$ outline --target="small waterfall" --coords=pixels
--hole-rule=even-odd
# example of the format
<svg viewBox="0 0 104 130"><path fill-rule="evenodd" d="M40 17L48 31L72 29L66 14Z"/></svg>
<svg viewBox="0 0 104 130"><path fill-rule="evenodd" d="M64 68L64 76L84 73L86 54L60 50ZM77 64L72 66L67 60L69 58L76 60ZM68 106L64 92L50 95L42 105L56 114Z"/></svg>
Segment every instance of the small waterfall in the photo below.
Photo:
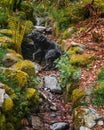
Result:
<svg viewBox="0 0 104 130"><path fill-rule="evenodd" d="M41 18L36 16L36 26L40 26L41 22Z"/></svg>

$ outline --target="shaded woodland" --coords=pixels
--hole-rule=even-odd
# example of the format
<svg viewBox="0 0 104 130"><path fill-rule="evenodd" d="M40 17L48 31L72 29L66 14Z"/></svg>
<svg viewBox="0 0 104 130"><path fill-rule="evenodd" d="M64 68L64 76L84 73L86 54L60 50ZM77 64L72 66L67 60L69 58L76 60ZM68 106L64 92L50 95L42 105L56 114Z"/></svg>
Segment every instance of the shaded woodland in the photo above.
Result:
<svg viewBox="0 0 104 130"><path fill-rule="evenodd" d="M0 0L0 130L86 130L104 130L104 1L102 0ZM42 69L47 61L45 60L47 51L47 48L50 43L56 47L58 51L50 50L49 57L52 53L54 60L52 60L50 68L48 70ZM31 34L34 29L40 36L36 35L34 40L28 38L29 34ZM37 55L32 55L36 52L40 42L44 47ZM44 46L46 42L47 42L47 46ZM58 56L54 55L58 52Z"/></svg>

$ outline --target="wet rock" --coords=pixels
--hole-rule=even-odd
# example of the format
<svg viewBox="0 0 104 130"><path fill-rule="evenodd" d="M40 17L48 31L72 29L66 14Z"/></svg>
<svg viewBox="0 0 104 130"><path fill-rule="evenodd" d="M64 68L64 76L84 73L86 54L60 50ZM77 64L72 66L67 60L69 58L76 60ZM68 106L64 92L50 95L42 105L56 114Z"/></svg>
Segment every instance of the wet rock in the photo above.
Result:
<svg viewBox="0 0 104 130"><path fill-rule="evenodd" d="M50 116L50 117L55 118L56 118L57 115L55 113L51 113Z"/></svg>
<svg viewBox="0 0 104 130"><path fill-rule="evenodd" d="M97 123L97 125L103 126L104 124L104 122L101 120L100 119Z"/></svg>
<svg viewBox="0 0 104 130"><path fill-rule="evenodd" d="M33 116L32 114L31 118L33 129L38 130L44 130L43 126L43 122L41 120L38 116Z"/></svg>
<svg viewBox="0 0 104 130"><path fill-rule="evenodd" d="M57 107L56 106L52 106L49 108L53 111L57 111Z"/></svg>
<svg viewBox="0 0 104 130"><path fill-rule="evenodd" d="M38 63L34 63L35 67L36 75L42 68Z"/></svg>
<svg viewBox="0 0 104 130"><path fill-rule="evenodd" d="M1 89L0 87L0 107L2 107L4 100L5 89Z"/></svg>
<svg viewBox="0 0 104 130"><path fill-rule="evenodd" d="M56 123L55 123L50 126L50 130L67 130L69 127L68 123L60 122Z"/></svg>
<svg viewBox="0 0 104 130"><path fill-rule="evenodd" d="M50 89L52 91L50 92L60 93L58 94L62 93L62 90L58 83L57 78L55 76L51 75L47 76L44 77L45 87Z"/></svg>
<svg viewBox="0 0 104 130"><path fill-rule="evenodd" d="M82 126L81 125L80 130L90 130L90 129L84 126Z"/></svg>
<svg viewBox="0 0 104 130"><path fill-rule="evenodd" d="M15 63L22 60L23 59L22 56L17 53L8 53L4 56L3 61L4 66L9 67L13 65Z"/></svg>
<svg viewBox="0 0 104 130"><path fill-rule="evenodd" d="M35 30L41 33L52 34L52 27L47 27L49 28L42 26L35 26Z"/></svg>
<svg viewBox="0 0 104 130"><path fill-rule="evenodd" d="M35 26L35 30L40 32L44 32L46 29L46 27L42 26Z"/></svg>
<svg viewBox="0 0 104 130"><path fill-rule="evenodd" d="M83 49L86 49L86 46L82 44L74 42L73 40L71 43L72 46L77 46Z"/></svg>
<svg viewBox="0 0 104 130"><path fill-rule="evenodd" d="M85 107L81 107L83 106L79 107L78 107L74 109L73 113L73 115L74 113L73 118L74 116L73 121L76 128L81 128L79 127L83 126L83 123L85 127L91 128L95 126L96 124L96 120L100 119L102 116L97 113L96 110L90 107L89 108Z"/></svg>

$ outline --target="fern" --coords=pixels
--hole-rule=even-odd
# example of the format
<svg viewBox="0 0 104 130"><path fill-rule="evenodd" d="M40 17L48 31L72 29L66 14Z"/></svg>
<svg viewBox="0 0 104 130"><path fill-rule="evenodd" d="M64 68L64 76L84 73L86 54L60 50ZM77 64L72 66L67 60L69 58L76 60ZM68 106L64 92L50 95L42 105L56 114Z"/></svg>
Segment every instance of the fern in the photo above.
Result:
<svg viewBox="0 0 104 130"><path fill-rule="evenodd" d="M27 32L28 31L29 33L30 29L31 31L33 26L32 22L28 21L20 20L19 18L15 17L10 17L9 20L9 27L12 32L12 40L14 44L14 48L16 52L21 53L21 44L23 40L24 36ZM26 26L29 24L31 26Z"/></svg>

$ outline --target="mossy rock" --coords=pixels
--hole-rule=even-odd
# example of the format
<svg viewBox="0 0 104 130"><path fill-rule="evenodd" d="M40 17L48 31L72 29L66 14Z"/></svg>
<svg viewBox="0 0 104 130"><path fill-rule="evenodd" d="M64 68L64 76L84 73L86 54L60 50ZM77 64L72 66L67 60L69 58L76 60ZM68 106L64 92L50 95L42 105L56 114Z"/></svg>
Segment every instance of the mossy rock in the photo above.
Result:
<svg viewBox="0 0 104 130"><path fill-rule="evenodd" d="M9 68L0 67L0 73L1 73L5 76L5 80L8 82L6 84L8 85L12 83L14 86L11 87L14 87L16 86L22 88L24 87L27 87L28 83L28 78L29 78L28 74L20 70L17 70Z"/></svg>
<svg viewBox="0 0 104 130"><path fill-rule="evenodd" d="M97 58L94 56L92 56L88 54L83 54L81 55L72 55L70 59L70 63L73 65L80 67L85 67L90 64L93 62L91 61L93 61Z"/></svg>
<svg viewBox="0 0 104 130"><path fill-rule="evenodd" d="M2 84L2 88L6 90L4 91L9 95L11 99L13 99L17 96L16 95L13 89L7 85L6 84Z"/></svg>
<svg viewBox="0 0 104 130"><path fill-rule="evenodd" d="M26 60L18 62L12 67L18 70L24 71L25 72L30 76L35 76L36 75L35 70L35 66L32 62L28 60Z"/></svg>
<svg viewBox="0 0 104 130"><path fill-rule="evenodd" d="M14 94L14 90L12 88L5 84L2 84L2 88L6 90L4 91L9 95L10 95Z"/></svg>
<svg viewBox="0 0 104 130"><path fill-rule="evenodd" d="M72 55L75 54L83 54L84 50L82 48L78 47L71 47L67 52Z"/></svg>
<svg viewBox="0 0 104 130"><path fill-rule="evenodd" d="M20 54L16 53L8 53L5 55L4 56L2 60L3 64L5 67L9 67L13 65L15 63L19 61L23 60L23 58Z"/></svg>
<svg viewBox="0 0 104 130"><path fill-rule="evenodd" d="M73 105L73 109L75 107L77 107L82 104L82 100L84 96L85 98L86 94L86 93L84 89L74 89L71 96L72 101Z"/></svg>
<svg viewBox="0 0 104 130"><path fill-rule="evenodd" d="M61 38L66 39L72 37L73 33L74 33L78 30L77 29L73 27L69 27L71 28L66 29L63 34L63 37Z"/></svg>
<svg viewBox="0 0 104 130"><path fill-rule="evenodd" d="M82 127L84 124L83 118L83 114L84 112L82 108L81 110L81 106L78 107L73 110L73 123L75 127L75 128L79 130L81 125Z"/></svg>
<svg viewBox="0 0 104 130"><path fill-rule="evenodd" d="M73 90L79 87L77 83L68 83L67 86L66 86L64 91L63 94L64 101L67 102L72 101L71 95L72 95Z"/></svg>
<svg viewBox="0 0 104 130"><path fill-rule="evenodd" d="M14 106L13 101L10 97L6 98L5 99L3 105L3 111L6 111L4 112L12 110L13 106Z"/></svg>
<svg viewBox="0 0 104 130"><path fill-rule="evenodd" d="M28 99L31 99L29 98L33 97L36 92L37 91L33 88L27 88L25 93L25 97Z"/></svg>

